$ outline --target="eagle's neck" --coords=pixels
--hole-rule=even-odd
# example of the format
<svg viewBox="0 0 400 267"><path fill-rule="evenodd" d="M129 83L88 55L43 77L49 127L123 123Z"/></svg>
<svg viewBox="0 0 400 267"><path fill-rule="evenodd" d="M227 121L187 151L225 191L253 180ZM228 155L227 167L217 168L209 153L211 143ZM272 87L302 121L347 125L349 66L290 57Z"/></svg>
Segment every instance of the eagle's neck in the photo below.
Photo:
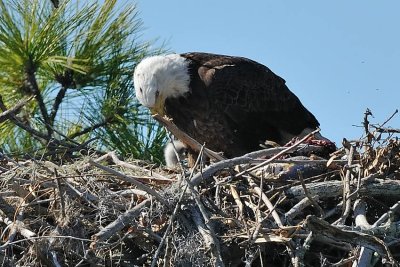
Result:
<svg viewBox="0 0 400 267"><path fill-rule="evenodd" d="M183 95L189 92L190 75L189 74L189 62L178 54L171 54L163 57L165 58L159 61L159 69L157 73L157 82L159 86L160 94L164 96L164 98L174 97L178 97Z"/></svg>

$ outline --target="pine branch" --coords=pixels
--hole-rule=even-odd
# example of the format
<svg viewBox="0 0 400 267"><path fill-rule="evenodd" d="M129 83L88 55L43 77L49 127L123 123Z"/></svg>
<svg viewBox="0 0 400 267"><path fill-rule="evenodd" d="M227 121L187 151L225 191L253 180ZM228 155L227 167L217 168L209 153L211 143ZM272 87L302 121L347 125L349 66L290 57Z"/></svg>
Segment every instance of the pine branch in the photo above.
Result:
<svg viewBox="0 0 400 267"><path fill-rule="evenodd" d="M52 3L54 7L54 8L58 8L59 6L59 0L50 0Z"/></svg>
<svg viewBox="0 0 400 267"><path fill-rule="evenodd" d="M40 141L49 141L49 137L45 134L34 129L28 125L21 122L12 112L7 115L10 120L16 125L29 133L35 138L39 140ZM4 111L2 112L6 112L8 110L3 101L2 97L0 95L0 109Z"/></svg>
<svg viewBox="0 0 400 267"><path fill-rule="evenodd" d="M66 86L62 86L57 95L53 104L52 111L51 110L49 121L50 119L50 125L53 125L54 123L54 121L60 106L68 88Z"/></svg>
<svg viewBox="0 0 400 267"><path fill-rule="evenodd" d="M52 139L51 137L46 134L41 132L22 122L19 118L15 116L14 112L8 112L9 110L5 105L1 95L0 96L0 109L4 112L0 114L6 114L5 116L10 120L17 126L24 130L32 135L32 137L36 139L40 142L49 143L50 141L55 144L70 148L77 147L77 145L73 144L60 140L56 139ZM19 103L16 106L22 105L23 104ZM15 111L15 107L13 108ZM20 102L24 102L24 99L23 101Z"/></svg>
<svg viewBox="0 0 400 267"><path fill-rule="evenodd" d="M33 64L31 63L27 68L26 66L26 71L25 73L26 77L24 86L23 90L28 92L33 93L37 102L47 130L47 138L45 139L48 139L52 136L53 132L52 126L44 100L38 86L37 81L35 75Z"/></svg>
<svg viewBox="0 0 400 267"><path fill-rule="evenodd" d="M76 132L68 136L69 139L73 139L77 137L88 133L94 131L94 130L105 126L112 121L110 120L112 119L107 119L103 121L88 127L78 132Z"/></svg>
<svg viewBox="0 0 400 267"><path fill-rule="evenodd" d="M69 88L75 88L75 83L73 79L73 75L74 73L71 69L67 69L62 73L64 74L59 74L55 75L55 79L61 84L61 88L57 94L57 95L53 104L52 109L50 115L50 121L52 126L54 125L54 121L60 106L65 96L68 89Z"/></svg>
<svg viewBox="0 0 400 267"><path fill-rule="evenodd" d="M0 113L0 124L8 119L9 119L11 114L15 115L19 113L20 112L22 107L28 103L33 97L34 96L30 96L30 97L23 99L16 104L15 106L10 109L5 110L4 112ZM3 107L5 107L2 98L2 96L0 96L0 102L3 103Z"/></svg>

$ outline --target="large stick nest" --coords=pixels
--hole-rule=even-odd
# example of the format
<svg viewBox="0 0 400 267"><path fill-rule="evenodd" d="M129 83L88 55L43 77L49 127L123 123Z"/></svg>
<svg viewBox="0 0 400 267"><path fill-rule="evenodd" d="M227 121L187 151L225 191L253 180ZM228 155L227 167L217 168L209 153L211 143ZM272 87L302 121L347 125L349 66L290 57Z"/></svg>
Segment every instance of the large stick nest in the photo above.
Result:
<svg viewBox="0 0 400 267"><path fill-rule="evenodd" d="M87 156L78 161L62 165L44 161L19 161L5 156L1 158L0 170L2 185L0 193L0 213L2 244L0 254L0 262L5 266L151 266L263 266L349 266L353 263L365 266L397 265L400 260L399 202L400 198L400 143L394 132L381 127L372 131L368 125L365 138L354 141L344 141L343 146L327 158L315 156L321 148L305 144L300 140L290 147L264 149L238 158L214 162L207 166L170 170L135 160L122 161L112 152L101 157Z"/></svg>

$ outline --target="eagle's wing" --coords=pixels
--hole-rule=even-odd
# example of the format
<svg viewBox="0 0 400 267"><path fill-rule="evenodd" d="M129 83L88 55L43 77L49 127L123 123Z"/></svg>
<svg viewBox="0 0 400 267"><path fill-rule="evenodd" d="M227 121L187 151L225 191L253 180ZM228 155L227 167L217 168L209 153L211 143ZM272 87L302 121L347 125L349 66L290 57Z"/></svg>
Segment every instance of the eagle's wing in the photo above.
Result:
<svg viewBox="0 0 400 267"><path fill-rule="evenodd" d="M224 108L224 112L234 121L239 124L248 124L249 118L259 117L259 123L263 123L282 131L295 135L299 134L303 130L307 128L315 128L319 126L317 119L302 104L298 98L288 88L285 84L285 80L275 74L265 66L254 61L240 57L223 56L204 53L189 53L184 56L198 63L198 72L200 77L206 85L209 93L209 97L214 99L216 105Z"/></svg>

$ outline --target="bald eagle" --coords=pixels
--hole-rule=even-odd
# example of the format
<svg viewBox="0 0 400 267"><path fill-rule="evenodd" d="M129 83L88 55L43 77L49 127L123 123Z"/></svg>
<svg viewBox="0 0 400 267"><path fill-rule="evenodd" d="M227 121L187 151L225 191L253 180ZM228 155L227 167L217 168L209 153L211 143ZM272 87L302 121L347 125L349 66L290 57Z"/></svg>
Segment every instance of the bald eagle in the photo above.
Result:
<svg viewBox="0 0 400 267"><path fill-rule="evenodd" d="M206 53L192 52L192 53L151 56L142 60L136 67L134 73L134 84L137 98L141 104L149 108L151 112L169 116L179 128L201 143L205 143L207 147L215 151L221 151L228 158L237 156L260 149L260 145L268 140L283 145L297 136L304 136L317 128L319 123L312 113L307 110L296 96L286 87L285 80L273 73L270 69L263 65L247 58Z"/></svg>

